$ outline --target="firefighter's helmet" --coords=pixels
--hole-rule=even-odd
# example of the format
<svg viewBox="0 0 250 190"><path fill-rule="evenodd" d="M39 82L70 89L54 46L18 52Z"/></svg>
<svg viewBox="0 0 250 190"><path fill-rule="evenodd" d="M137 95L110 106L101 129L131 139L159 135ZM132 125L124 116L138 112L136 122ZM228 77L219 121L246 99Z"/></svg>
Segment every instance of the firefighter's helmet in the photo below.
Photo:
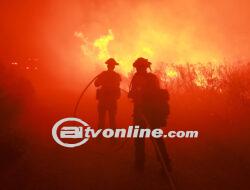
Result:
<svg viewBox="0 0 250 190"><path fill-rule="evenodd" d="M138 67L147 67L145 68L149 67L150 69L151 63L152 62L147 61L149 60L142 57L138 58L137 58L133 64L133 67L137 68Z"/></svg>
<svg viewBox="0 0 250 190"><path fill-rule="evenodd" d="M109 58L105 63L105 64L110 65L119 65L118 62L116 62L114 58Z"/></svg>

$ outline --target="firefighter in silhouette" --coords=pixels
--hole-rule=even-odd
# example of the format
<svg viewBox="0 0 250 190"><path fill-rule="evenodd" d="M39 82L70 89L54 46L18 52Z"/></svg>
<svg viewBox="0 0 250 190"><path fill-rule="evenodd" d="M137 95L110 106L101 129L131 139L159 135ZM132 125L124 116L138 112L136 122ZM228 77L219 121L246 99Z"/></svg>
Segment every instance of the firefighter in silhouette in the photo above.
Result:
<svg viewBox="0 0 250 190"><path fill-rule="evenodd" d="M142 128L150 128L152 129L156 128L160 128L166 125L166 120L169 113L169 108L168 103L169 95L167 91L160 88L159 80L158 80L157 76L147 71L150 67L151 63L146 59L141 57L136 60L132 66L136 68L136 72L133 77L130 86L128 97L132 99L134 106L133 115L134 125L138 125ZM135 169L142 171L144 170L145 156L145 138L136 138L134 144L135 142ZM170 161L164 142L162 138L153 139L158 148L157 156L159 160L160 156L161 156L164 163L168 170L171 170Z"/></svg>
<svg viewBox="0 0 250 190"><path fill-rule="evenodd" d="M120 97L120 84L121 78L119 74L114 71L115 67L115 66L119 64L113 58L109 58L105 63L107 66L107 71L103 71L97 78L94 83L95 86L98 87L96 94L96 98L98 101L98 127L100 128L104 128L105 126L105 118L106 112L108 112L110 128L116 128L116 119L117 105L117 101Z"/></svg>

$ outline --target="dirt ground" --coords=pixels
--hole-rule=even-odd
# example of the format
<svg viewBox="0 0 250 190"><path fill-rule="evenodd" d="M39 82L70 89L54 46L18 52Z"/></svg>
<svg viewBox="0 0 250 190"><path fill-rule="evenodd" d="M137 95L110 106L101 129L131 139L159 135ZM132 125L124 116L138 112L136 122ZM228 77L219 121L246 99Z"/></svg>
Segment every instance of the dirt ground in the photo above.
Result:
<svg viewBox="0 0 250 190"><path fill-rule="evenodd" d="M93 139L80 147L72 149L68 149L60 146L53 141L51 134L51 129L53 125L57 120L71 115L72 109L76 95L71 95L71 100L50 100L49 102L38 100L39 104L31 107L21 118L19 124L19 133L23 140L24 153L18 158L6 162L1 173L1 189L5 190L12 189L38 190L47 189L72 189L76 190L127 189L169 189L167 177L161 174L161 166L155 155L154 149L150 140L146 141L147 160L145 170L143 173L136 172L133 167L133 155L134 151L133 140L119 140L115 143L110 140L104 140L100 141ZM173 168L172 174L174 178L177 189L208 190L236 190L234 189L246 190L250 188L248 180L250 176L249 144L247 130L237 130L236 126L227 126L227 130L220 130L223 120L217 118L204 122L201 117L197 119L192 118L190 112L190 117L183 117L183 120L178 120L175 116L175 110L174 106L169 120L168 129L194 129L199 130L199 138L195 139L166 139L167 148L172 160ZM86 121L92 126L96 126L96 103L90 93L82 102L79 111L79 117ZM131 117L132 105L127 99L124 94L119 102L118 123L118 127L127 127L131 122Z"/></svg>

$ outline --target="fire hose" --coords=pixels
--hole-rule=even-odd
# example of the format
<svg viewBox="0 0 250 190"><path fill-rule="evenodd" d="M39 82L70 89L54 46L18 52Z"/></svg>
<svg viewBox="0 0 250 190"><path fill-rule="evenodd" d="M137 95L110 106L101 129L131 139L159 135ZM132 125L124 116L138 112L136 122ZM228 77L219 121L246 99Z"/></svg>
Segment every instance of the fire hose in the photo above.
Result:
<svg viewBox="0 0 250 190"><path fill-rule="evenodd" d="M83 96L91 84L97 79L100 74L96 76L95 76L87 85L83 90L78 99L74 108L74 110L73 115L76 116L78 107L79 107L79 105Z"/></svg>
<svg viewBox="0 0 250 190"><path fill-rule="evenodd" d="M160 160L160 162L166 175L168 179L167 179L170 185L171 190L176 190L176 186L174 182L174 179L171 173L168 169L165 162L162 154L157 144L154 139L151 138L152 143L156 152L158 153ZM76 116L79 105L83 96L92 83L97 79L99 75L97 75L91 80L83 90L78 99L74 108L74 110L73 115ZM118 147L114 150L112 151L113 153L118 151L122 149L126 143L127 143L128 139L125 141ZM145 122L146 126L150 128L150 126L145 116L143 115L142 114L143 119ZM93 152L93 153L101 155L104 155L104 153L97 152ZM126 90L122 89L121 90L123 91L127 93L128 93Z"/></svg>
<svg viewBox="0 0 250 190"><path fill-rule="evenodd" d="M76 104L74 108L73 116L76 117L77 115L77 111L78 109L83 96L92 83L98 78L100 74L96 76L86 85L86 86L81 93L78 99L77 100ZM113 152L117 152L123 148L126 143L127 143L128 139L126 140L122 143L122 144L112 151ZM93 152L100 155L104 155L104 153L97 152ZM129 93L124 89L120 89L123 91L127 93Z"/></svg>
<svg viewBox="0 0 250 190"><path fill-rule="evenodd" d="M177 189L175 183L174 178L168 168L166 164L162 154L159 148L159 147L156 142L155 139L151 138L150 138L154 147L154 148L156 152L159 156L161 165L167 177L168 183L169 181L170 188L171 190L175 190ZM149 123L145 116L142 113L141 115L146 125L146 128L151 128Z"/></svg>

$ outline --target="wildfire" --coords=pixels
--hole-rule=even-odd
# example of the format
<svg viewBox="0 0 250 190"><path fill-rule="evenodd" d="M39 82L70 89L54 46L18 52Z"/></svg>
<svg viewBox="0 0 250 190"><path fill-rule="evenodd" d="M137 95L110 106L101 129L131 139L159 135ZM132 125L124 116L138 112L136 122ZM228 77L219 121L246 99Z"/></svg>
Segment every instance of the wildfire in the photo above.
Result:
<svg viewBox="0 0 250 190"><path fill-rule="evenodd" d="M172 69L168 70L166 72L167 77L171 78L175 78L178 77L178 72L176 70Z"/></svg>
<svg viewBox="0 0 250 190"><path fill-rule="evenodd" d="M114 36L112 32L112 30L108 30L108 34L106 35L104 35L94 41L93 46L97 48L98 48L99 52L97 56L100 61L104 61L108 59L109 57L110 59L110 54L108 48L108 44L109 46L110 41L114 40Z"/></svg>
<svg viewBox="0 0 250 190"><path fill-rule="evenodd" d="M81 39L82 43L81 47L83 54L95 63L103 64L104 61L113 56L119 63L119 71L126 77L132 70L132 64L135 59L139 57L144 57L149 59L152 63L152 71L159 69L159 63L170 61L174 63L172 67L164 68L166 77L172 79L181 77L181 72L177 69L178 65L185 65L188 60L194 63L193 68L194 69L200 68L198 62L200 61L207 62L203 66L212 66L210 65L206 65L208 60L211 60L211 57L219 57L217 54L212 52L199 50L194 50L191 45L191 39L189 39L187 35L181 34L179 38L172 34L157 30L148 28L148 29L139 34L137 38L131 36L124 39L116 39L115 33L110 28L107 33L91 41L80 32L75 32L75 37ZM208 85L205 74L199 71L192 75L196 78L193 79L197 86L205 87ZM212 59L214 68L217 64L217 60Z"/></svg>

